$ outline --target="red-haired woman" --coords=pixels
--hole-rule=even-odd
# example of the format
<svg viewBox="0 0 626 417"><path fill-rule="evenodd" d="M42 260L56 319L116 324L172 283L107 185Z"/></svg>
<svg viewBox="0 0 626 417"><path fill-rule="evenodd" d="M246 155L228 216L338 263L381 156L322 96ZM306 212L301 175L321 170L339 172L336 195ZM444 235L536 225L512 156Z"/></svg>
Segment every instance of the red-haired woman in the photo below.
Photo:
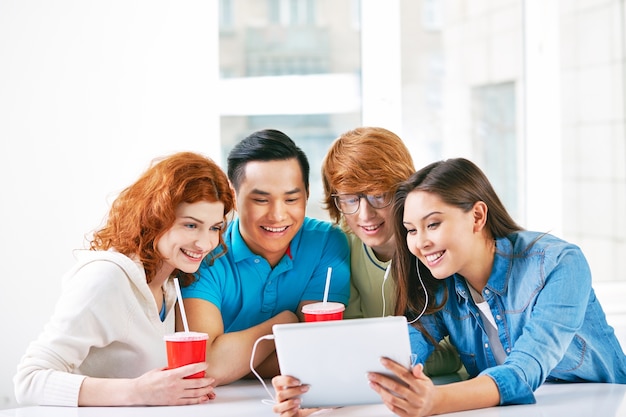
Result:
<svg viewBox="0 0 626 417"><path fill-rule="evenodd" d="M176 293L173 278L177 277L183 286L189 284L200 264L213 249L223 244L222 235L227 215L234 207L234 198L225 173L211 160L196 153L180 152L156 161L135 183L122 191L113 203L103 227L93 233L89 250L76 251L77 264L64 276L62 293L52 317L39 338L31 343L21 361L14 379L16 400L21 404L76 406L175 405L202 403L215 397L211 378L183 378L206 369L206 362L192 364L169 370L163 369L167 362L163 336L175 332L175 313Z"/></svg>

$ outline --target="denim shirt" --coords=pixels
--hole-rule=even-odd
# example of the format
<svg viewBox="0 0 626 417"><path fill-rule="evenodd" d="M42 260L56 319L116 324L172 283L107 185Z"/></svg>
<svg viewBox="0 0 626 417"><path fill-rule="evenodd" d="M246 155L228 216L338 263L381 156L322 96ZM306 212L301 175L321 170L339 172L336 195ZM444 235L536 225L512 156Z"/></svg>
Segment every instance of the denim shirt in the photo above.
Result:
<svg viewBox="0 0 626 417"><path fill-rule="evenodd" d="M497 366L491 349L483 321L468 289L468 285L462 276L455 275L444 280L449 297L442 310L420 319L426 330L438 341L448 334L470 376L488 375L495 381L500 393L500 405L535 403L534 391L545 381L553 381L626 383L626 357L591 287L591 274L587 261L578 247L550 235L526 231L522 231L497 239L493 268L482 295L489 306L497 325L499 338L508 357L503 364ZM410 326L412 351L422 363L435 348L419 331ZM437 294L437 300L442 301L445 293L443 287Z"/></svg>

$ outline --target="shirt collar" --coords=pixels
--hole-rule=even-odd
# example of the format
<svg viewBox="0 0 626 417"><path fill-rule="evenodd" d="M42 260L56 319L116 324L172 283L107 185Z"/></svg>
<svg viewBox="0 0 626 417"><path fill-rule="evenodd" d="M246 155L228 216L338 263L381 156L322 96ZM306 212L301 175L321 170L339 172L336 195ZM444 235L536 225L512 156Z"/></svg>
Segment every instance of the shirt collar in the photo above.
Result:
<svg viewBox="0 0 626 417"><path fill-rule="evenodd" d="M494 260L491 273L486 286L493 292L500 294L505 294L510 276L512 244L507 238L497 238L495 244L496 246L494 256Z"/></svg>

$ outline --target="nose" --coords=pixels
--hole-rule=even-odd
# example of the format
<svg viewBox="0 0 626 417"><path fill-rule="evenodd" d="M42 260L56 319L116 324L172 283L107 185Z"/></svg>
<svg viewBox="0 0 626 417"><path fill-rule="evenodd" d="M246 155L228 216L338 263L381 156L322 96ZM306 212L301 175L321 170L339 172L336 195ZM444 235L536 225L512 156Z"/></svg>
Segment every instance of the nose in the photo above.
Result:
<svg viewBox="0 0 626 417"><path fill-rule="evenodd" d="M407 234L406 238L408 250L415 256L419 256L421 251L428 248L430 246L430 242L427 236L424 232L419 231L415 234Z"/></svg>
<svg viewBox="0 0 626 417"><path fill-rule="evenodd" d="M285 219L286 217L285 213L286 213L285 205L281 202L274 202L271 206L268 215L269 219L273 221L279 222Z"/></svg>
<svg viewBox="0 0 626 417"><path fill-rule="evenodd" d="M219 232L212 229L209 229L207 233L203 233L195 243L198 248L204 252L209 252L216 248L219 242Z"/></svg>
<svg viewBox="0 0 626 417"><path fill-rule="evenodd" d="M364 219L368 219L374 216L376 212L376 209L375 209L370 205L365 196L361 196L360 198L359 207L356 214L361 218Z"/></svg>
<svg viewBox="0 0 626 417"><path fill-rule="evenodd" d="M429 247L430 245L430 240L429 240L426 232L422 232L417 234L416 241L416 245L418 249L424 249Z"/></svg>

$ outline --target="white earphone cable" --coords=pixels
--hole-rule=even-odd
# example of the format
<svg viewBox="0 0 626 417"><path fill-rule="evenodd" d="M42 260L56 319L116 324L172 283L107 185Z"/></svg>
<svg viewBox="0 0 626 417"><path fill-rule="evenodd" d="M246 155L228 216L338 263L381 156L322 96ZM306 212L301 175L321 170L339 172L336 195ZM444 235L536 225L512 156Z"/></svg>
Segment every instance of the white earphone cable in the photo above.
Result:
<svg viewBox="0 0 626 417"><path fill-rule="evenodd" d="M419 260L416 260L417 272L419 280L425 295L425 299L424 306L421 312L415 319L411 320L408 324L413 324L422 317L426 310L429 300L428 293L425 287L420 273L419 266ZM385 317L386 302L385 298L384 287L389 275L391 267L391 262L386 268L381 287L381 293L383 305L382 312L382 316Z"/></svg>
<svg viewBox="0 0 626 417"><path fill-rule="evenodd" d="M428 292L425 287L420 273L419 262L418 258L417 260L416 258L416 267L419 281L424 291L425 296L424 305L423 309L417 317L408 323L408 324L412 324L421 318L425 312L428 304L429 300Z"/></svg>
<svg viewBox="0 0 626 417"><path fill-rule="evenodd" d="M390 272L391 266L391 262L390 262L385 271L382 284L381 287L381 293L383 305L382 308L382 312L381 316L384 317L385 315L386 306L385 293L385 283L387 280Z"/></svg>
<svg viewBox="0 0 626 417"><path fill-rule="evenodd" d="M275 335L266 335L258 338L254 343L251 355L250 362L250 367L251 371L257 378L261 383L271 399L271 401L266 399L261 400L262 403L269 405L273 405L276 401L273 395L267 386L263 378L257 372L254 367L254 358L258 343L263 340L273 340Z"/></svg>

